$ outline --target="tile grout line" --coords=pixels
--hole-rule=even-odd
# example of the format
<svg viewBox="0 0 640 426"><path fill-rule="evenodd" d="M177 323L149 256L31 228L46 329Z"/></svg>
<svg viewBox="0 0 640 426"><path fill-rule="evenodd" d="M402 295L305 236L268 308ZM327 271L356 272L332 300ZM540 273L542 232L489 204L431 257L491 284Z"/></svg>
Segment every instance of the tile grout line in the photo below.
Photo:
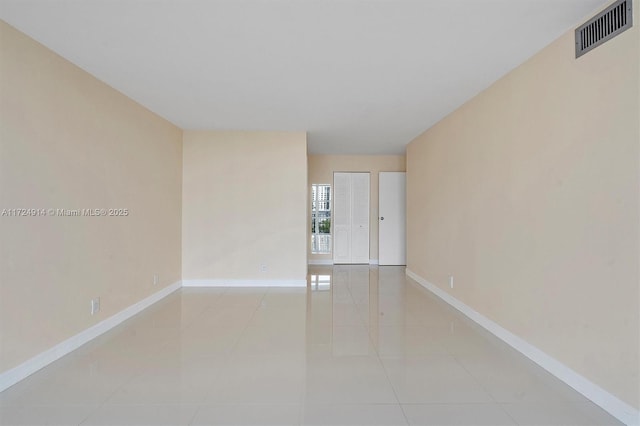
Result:
<svg viewBox="0 0 640 426"><path fill-rule="evenodd" d="M402 413L404 418L407 425L411 424L405 411L403 405L400 400L398 396L397 392L391 380L388 372L380 355L379 350L375 345L372 337L370 327L368 333L369 340L376 354L376 357L382 368L386 378L393 393L396 399L399 408Z"/></svg>
<svg viewBox="0 0 640 426"><path fill-rule="evenodd" d="M147 374L143 371L136 374L133 374L112 392L98 405L96 409L90 412L79 424L80 426L84 423L93 415L100 411L103 407L107 406L107 402L119 391L134 380ZM166 343L161 344L158 348L159 352L161 352L163 348L169 346L171 342L167 341ZM181 298L183 294L181 290L183 289L179 289L179 294ZM183 329L181 326L180 330L182 331L187 328L186 325ZM226 290L221 294L225 294L227 290ZM203 309L202 313L203 312L207 309ZM136 317L129 319L132 320ZM147 405L145 404L139 404L142 405ZM196 414L198 410L197 408Z"/></svg>
<svg viewBox="0 0 640 426"><path fill-rule="evenodd" d="M450 357L465 371L466 371L473 380L490 398L493 402L493 404L499 407L501 411L505 413L509 419L513 421L515 425L520 425L502 406L495 398L491 393L480 381L477 377L470 372L458 358L459 354L455 354L450 348L443 344L442 346ZM452 312L456 315L456 319L458 319L459 312ZM409 279L405 278L405 283L409 284Z"/></svg>
<svg viewBox="0 0 640 426"><path fill-rule="evenodd" d="M245 326L235 339L233 344L225 355L227 361L230 359L233 352L236 348L240 340L246 331L250 324L256 313L260 307L268 291L268 288L263 294L256 306ZM215 404L207 404L207 400L211 393L214 385L212 385L212 388L208 391L199 404L189 425L191 425L199 413L203 406L213 405ZM231 287L226 287L223 295L228 294Z"/></svg>
<svg viewBox="0 0 640 426"><path fill-rule="evenodd" d="M119 386L118 386L93 410L77 425L80 426L88 420L93 415L97 413L106 405L108 400L112 397L120 390L136 378L143 375L142 371L137 374L133 374ZM137 314L123 323L133 320L132 322L136 320L136 317L140 318ZM178 289L181 298L182 294L182 288ZM174 296L177 292L174 292L168 296L170 297ZM160 349L166 345L160 345L159 348Z"/></svg>
<svg viewBox="0 0 640 426"><path fill-rule="evenodd" d="M458 358L456 354L450 353L450 356L455 360L457 364L463 368L476 383L491 399L493 401L493 405L498 406L501 411L507 415L507 417L513 421L515 425L520 425L503 407L501 402L497 401L495 397L491 393L474 374L471 373Z"/></svg>
<svg viewBox="0 0 640 426"><path fill-rule="evenodd" d="M202 403L197 404L193 414L187 424L189 426L193 425L195 420L200 412L200 411L205 404L204 403L208 396L208 394L206 394L203 398L201 402ZM225 287L223 292L221 293L217 299L222 297L228 293L229 289L230 288L226 287ZM209 308L203 310L202 313L214 307L210 306Z"/></svg>

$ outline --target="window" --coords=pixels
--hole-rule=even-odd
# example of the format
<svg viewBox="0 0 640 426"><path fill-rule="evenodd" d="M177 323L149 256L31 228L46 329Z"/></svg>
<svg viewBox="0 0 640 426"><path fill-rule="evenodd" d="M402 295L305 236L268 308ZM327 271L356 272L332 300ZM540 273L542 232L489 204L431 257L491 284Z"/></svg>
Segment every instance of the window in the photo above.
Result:
<svg viewBox="0 0 640 426"><path fill-rule="evenodd" d="M312 235L311 241L313 254L331 254L331 186L328 184L312 184L312 207L311 211Z"/></svg>

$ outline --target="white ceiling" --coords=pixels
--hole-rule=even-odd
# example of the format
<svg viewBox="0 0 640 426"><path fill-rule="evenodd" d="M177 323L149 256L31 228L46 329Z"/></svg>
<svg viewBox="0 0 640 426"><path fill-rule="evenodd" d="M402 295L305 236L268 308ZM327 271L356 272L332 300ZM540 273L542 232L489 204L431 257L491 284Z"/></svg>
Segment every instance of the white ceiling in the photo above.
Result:
<svg viewBox="0 0 640 426"><path fill-rule="evenodd" d="M403 153L405 144L585 18L608 0L0 0L0 18L161 116L185 129L308 130L310 153L359 154Z"/></svg>

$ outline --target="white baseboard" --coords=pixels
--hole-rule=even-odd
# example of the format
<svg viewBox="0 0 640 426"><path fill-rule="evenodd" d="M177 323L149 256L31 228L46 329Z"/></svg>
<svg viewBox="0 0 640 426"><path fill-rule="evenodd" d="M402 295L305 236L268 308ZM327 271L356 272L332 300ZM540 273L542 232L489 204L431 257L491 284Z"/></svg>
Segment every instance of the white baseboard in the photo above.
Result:
<svg viewBox="0 0 640 426"><path fill-rule="evenodd" d="M621 400L536 347L474 310L445 291L426 280L407 268L405 274L414 280L487 330L561 380L625 424L630 425L640 425L640 412L633 407Z"/></svg>
<svg viewBox="0 0 640 426"><path fill-rule="evenodd" d="M6 389L53 362L106 332L177 290L181 287L181 283L177 282L170 285L108 318L71 337L15 367L0 374L0 392Z"/></svg>
<svg viewBox="0 0 640 426"><path fill-rule="evenodd" d="M379 260L377 259L370 259L369 262L370 265L377 265L379 264Z"/></svg>
<svg viewBox="0 0 640 426"><path fill-rule="evenodd" d="M298 280L262 280L258 279L254 280L245 280L231 279L227 280L223 279L194 279L190 280L182 280L182 287L306 287L307 283L306 279Z"/></svg>
<svg viewBox="0 0 640 426"><path fill-rule="evenodd" d="M309 260L308 263L310 265L333 265L333 260L329 259L321 259L319 260Z"/></svg>

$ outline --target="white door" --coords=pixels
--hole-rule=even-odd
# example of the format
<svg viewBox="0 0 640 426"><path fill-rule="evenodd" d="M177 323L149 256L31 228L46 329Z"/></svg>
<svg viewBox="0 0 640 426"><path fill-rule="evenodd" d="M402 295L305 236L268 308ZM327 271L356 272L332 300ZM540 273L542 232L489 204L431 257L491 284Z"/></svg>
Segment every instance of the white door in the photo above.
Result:
<svg viewBox="0 0 640 426"><path fill-rule="evenodd" d="M351 181L350 174L346 173L334 173L334 192L333 221L334 263L351 263Z"/></svg>
<svg viewBox="0 0 640 426"><path fill-rule="evenodd" d="M336 172L334 176L334 212L333 217L334 263L338 264L345 263L369 263L369 206L370 180L369 173L348 173Z"/></svg>
<svg viewBox="0 0 640 426"><path fill-rule="evenodd" d="M406 265L406 172L379 172L379 265Z"/></svg>

